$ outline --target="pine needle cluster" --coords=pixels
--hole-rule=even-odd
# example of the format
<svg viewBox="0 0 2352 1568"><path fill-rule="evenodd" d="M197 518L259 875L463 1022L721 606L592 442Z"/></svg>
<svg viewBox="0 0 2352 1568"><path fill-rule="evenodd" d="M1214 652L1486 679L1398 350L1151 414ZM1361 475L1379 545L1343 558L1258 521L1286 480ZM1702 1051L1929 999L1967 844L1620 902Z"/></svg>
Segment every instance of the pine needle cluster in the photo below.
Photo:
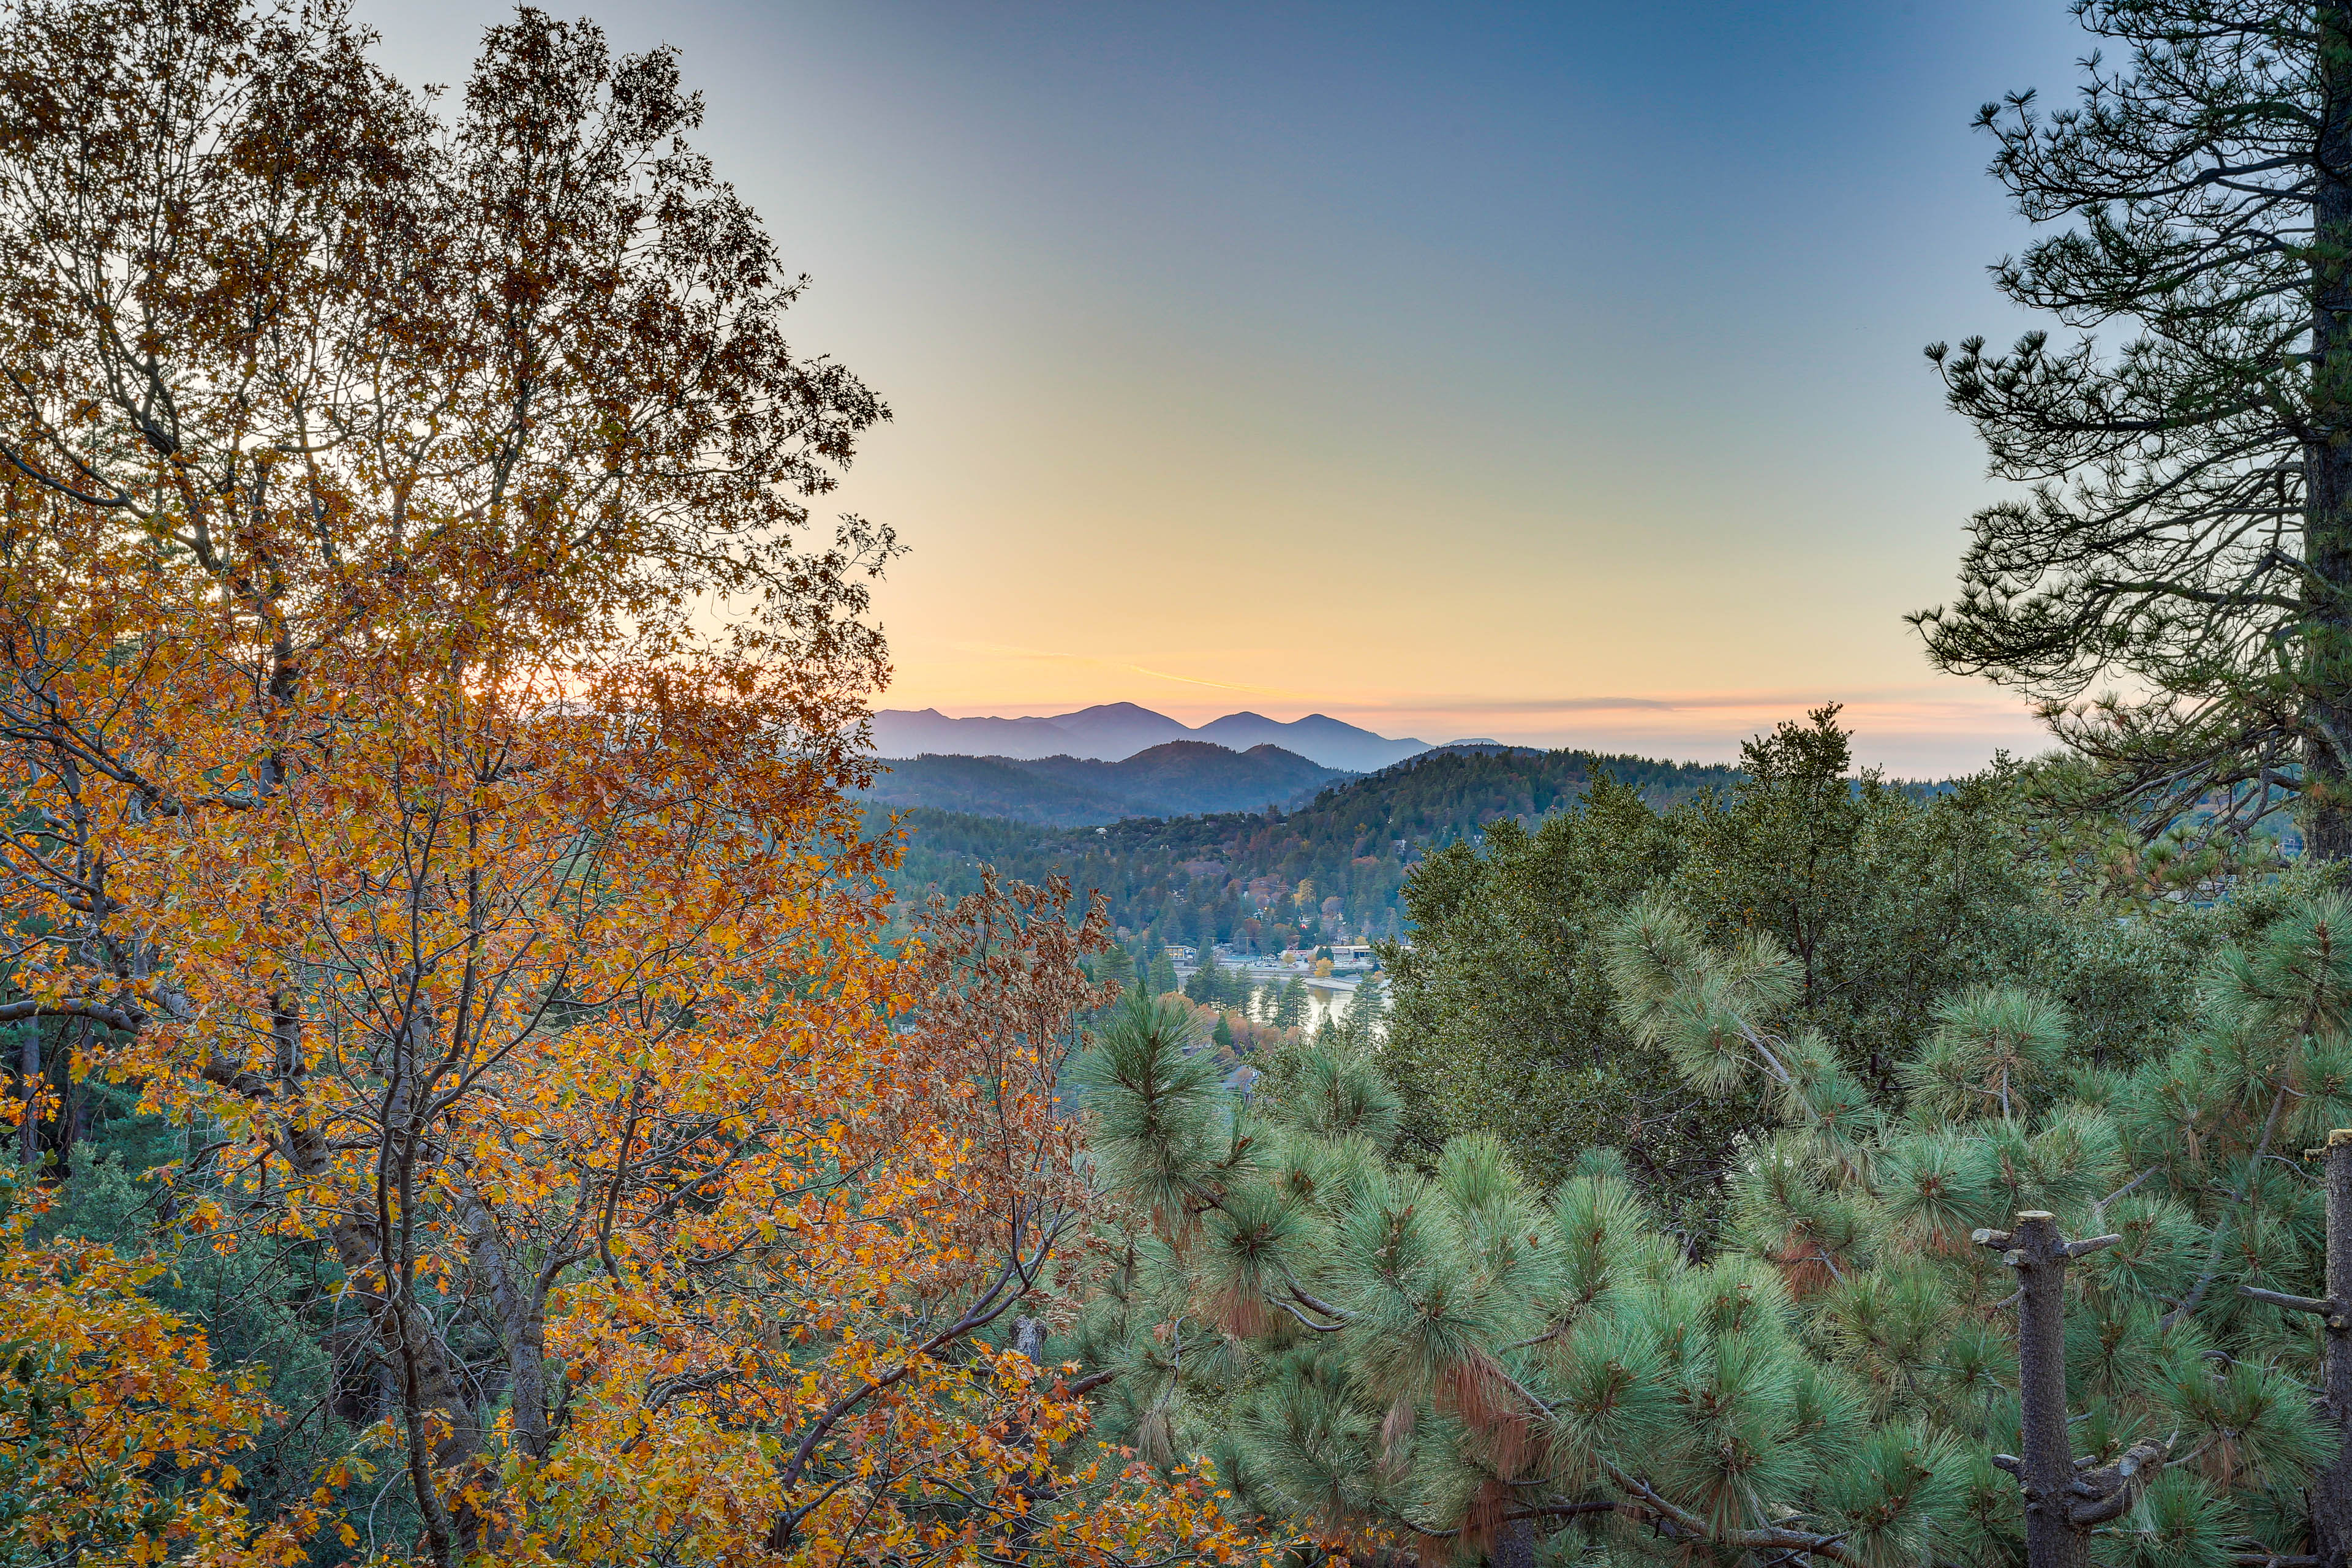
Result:
<svg viewBox="0 0 2352 1568"><path fill-rule="evenodd" d="M1714 941L1662 899L1637 903L1609 939L1607 966L1622 1026L1696 1093L1753 1102L1767 1131L1744 1145L1718 1230L1703 1236L1666 1226L1604 1149L1547 1190L1527 1181L1491 1136L1457 1136L1422 1166L1399 1150L1399 1106L1368 1040L1297 1046L1244 1092L1222 1076L1176 1009L1144 997L1124 1002L1079 1069L1098 1178L1125 1200L1113 1271L1066 1349L1108 1381L1107 1423L1156 1464L1212 1461L1243 1512L1355 1558L1378 1550L1513 1564L1556 1558L1948 1564L2021 1561L2027 1512L2021 1482L2020 1252L2000 1249L2019 1215L2048 1214L2082 1256L2063 1276L2064 1423L2079 1479L2078 1546L2099 1563L2196 1568L2313 1554L2314 1499L2337 1489L2338 1425L2315 1399L2326 1331L2308 1311L2326 1268L2325 1194L2304 1153L2352 1117L2352 906L2318 896L2208 965L2194 1027L2128 1074L2085 1064L2063 1005L2021 986L1972 986L1939 1001L1931 1035L1897 1067L1903 1095L1873 1098L1817 1035L1792 1028L1793 961L1767 940Z"/></svg>

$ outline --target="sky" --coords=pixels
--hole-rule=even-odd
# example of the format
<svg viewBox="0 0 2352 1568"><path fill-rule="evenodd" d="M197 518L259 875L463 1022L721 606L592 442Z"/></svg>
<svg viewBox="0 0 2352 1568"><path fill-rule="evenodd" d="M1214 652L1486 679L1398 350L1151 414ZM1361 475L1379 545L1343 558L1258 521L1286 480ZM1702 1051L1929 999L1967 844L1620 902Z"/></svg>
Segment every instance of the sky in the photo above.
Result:
<svg viewBox="0 0 2352 1568"><path fill-rule="evenodd" d="M1395 737L1482 738L1715 760L1776 721L1839 700L1863 760L1910 776L1955 773L2047 742L2014 695L1930 670L1903 615L1949 597L1969 514L2000 495L1919 352L1931 340L2011 336L2033 323L1991 290L1985 268L2031 237L1990 178L1975 107L2013 88L2069 96L2086 42L2057 0L1535 5L858 0L803 4L605 0L591 13L622 50L674 45L709 110L697 143L765 216L788 264L811 277L794 339L854 367L893 407L825 507L888 522L909 548L877 595L896 670L877 705L1011 716L1129 700L1193 722L1242 708L1285 719L1319 710ZM456 82L499 5L362 3L404 79Z"/></svg>

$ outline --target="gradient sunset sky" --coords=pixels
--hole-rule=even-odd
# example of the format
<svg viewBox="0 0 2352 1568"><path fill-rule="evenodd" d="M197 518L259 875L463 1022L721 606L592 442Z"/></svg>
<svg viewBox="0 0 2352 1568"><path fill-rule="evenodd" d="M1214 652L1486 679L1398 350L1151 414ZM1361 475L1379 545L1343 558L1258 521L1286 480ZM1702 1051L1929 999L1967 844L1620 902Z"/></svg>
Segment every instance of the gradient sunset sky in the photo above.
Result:
<svg viewBox="0 0 2352 1568"><path fill-rule="evenodd" d="M1948 595L1967 514L1998 493L1918 353L1931 339L2011 338L2030 322L1991 292L1983 268L2027 236L1983 171L1990 148L1967 127L1977 104L2015 87L2069 97L2085 40L2055 0L1654 5L735 4L625 0L590 12L624 50L672 43L710 106L700 144L765 216L789 264L812 275L796 341L856 367L895 407L830 507L888 521L911 547L878 595L898 671L882 705L1019 715L1129 699L1193 721L1244 707L1285 719L1315 710L1432 742L1468 735L1709 759L1732 755L1741 736L1822 700L1844 700L1864 761L1937 774L2044 743L2019 702L1991 686L1932 675L1901 615ZM364 5L401 76L455 82L496 5Z"/></svg>

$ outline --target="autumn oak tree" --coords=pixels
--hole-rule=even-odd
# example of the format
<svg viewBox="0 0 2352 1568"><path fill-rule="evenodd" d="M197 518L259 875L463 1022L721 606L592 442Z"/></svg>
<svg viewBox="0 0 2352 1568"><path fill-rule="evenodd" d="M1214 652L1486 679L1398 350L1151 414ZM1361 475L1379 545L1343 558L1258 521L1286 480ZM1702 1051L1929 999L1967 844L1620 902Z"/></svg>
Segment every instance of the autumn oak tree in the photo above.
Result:
<svg viewBox="0 0 2352 1568"><path fill-rule="evenodd" d="M1066 896L987 891L903 955L881 945L886 858L845 799L884 649L862 612L888 531L808 515L884 405L846 369L790 349L782 319L799 290L755 216L684 141L701 113L668 52L615 58L595 29L525 11L487 33L472 79L447 109L382 72L342 6L19 4L0 16L0 723L11 809L0 877L8 945L0 1021L77 1020L73 1075L104 1075L205 1134L204 1168L177 1171L179 1220L225 1248L296 1238L325 1247L362 1331L344 1345L347 1375L382 1392L373 1453L410 1502L415 1537L362 1543L392 1555L585 1561L961 1561L1016 1550L1107 1561L1227 1550L1205 1487L1171 1489L1108 1459L1067 1458L1086 1413L1010 1332L1051 1297L1083 1197L1052 1089L1099 927L1069 923ZM159 1517L133 1552L197 1552L193 1526Z"/></svg>

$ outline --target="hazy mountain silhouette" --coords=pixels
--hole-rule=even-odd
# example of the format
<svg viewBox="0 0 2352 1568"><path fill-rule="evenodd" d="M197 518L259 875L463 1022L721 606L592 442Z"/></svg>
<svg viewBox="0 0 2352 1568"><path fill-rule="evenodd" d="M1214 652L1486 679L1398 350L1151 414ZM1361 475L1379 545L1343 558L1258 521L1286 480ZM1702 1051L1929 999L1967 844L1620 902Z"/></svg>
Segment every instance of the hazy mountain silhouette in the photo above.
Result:
<svg viewBox="0 0 2352 1568"><path fill-rule="evenodd" d="M933 710L878 711L873 721L876 751L883 757L904 758L933 753L1034 760L1057 755L1117 763L1169 742L1201 740L1240 752L1260 745L1274 745L1327 768L1359 773L1376 771L1429 749L1425 741L1391 738L1317 713L1286 723L1250 711L1227 715L1195 729L1131 702L1098 705L1059 716L950 718Z"/></svg>
<svg viewBox="0 0 2352 1568"><path fill-rule="evenodd" d="M1212 743L1188 740L1156 745L1116 762L1062 754L1040 759L929 753L890 762L866 795L876 805L897 808L923 807L1059 826L1093 826L1135 817L1171 817L1297 805L1328 785L1354 776L1269 744L1237 752Z"/></svg>

